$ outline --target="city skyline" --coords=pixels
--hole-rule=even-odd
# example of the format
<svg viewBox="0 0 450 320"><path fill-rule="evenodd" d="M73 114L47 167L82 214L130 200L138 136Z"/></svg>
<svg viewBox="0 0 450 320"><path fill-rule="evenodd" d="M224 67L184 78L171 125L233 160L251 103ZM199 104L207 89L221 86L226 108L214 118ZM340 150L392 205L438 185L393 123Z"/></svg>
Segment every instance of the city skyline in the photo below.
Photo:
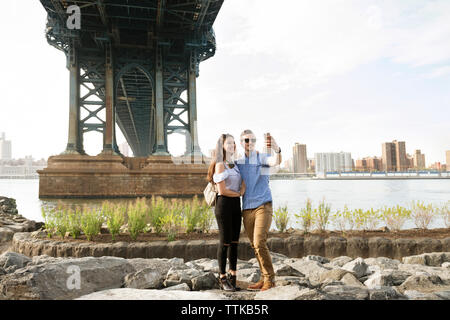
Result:
<svg viewBox="0 0 450 320"><path fill-rule="evenodd" d="M285 0L290 9L274 8L268 0L229 1L225 2L214 26L218 45L216 57L201 64L198 82L198 127L200 148L205 155L213 147L221 133L230 132L237 140L242 129L252 129L258 137L257 147L261 149L263 133L269 131L277 140L285 155L297 140L307 141L309 153L349 150L355 159L364 157L379 149L379 141L407 141L410 145L424 153L428 163L446 162L445 150L450 148L449 118L450 114L450 95L448 88L450 77L450 46L446 40L450 32L450 5L448 1L413 1L406 3L377 3L373 1L348 1L344 4ZM0 67L4 76L0 81L5 99L0 109L0 131L6 131L9 140L14 141L13 157L23 157L31 153L38 159L63 152L67 144L69 87L69 78L64 54L49 46L44 37L46 15L39 1L24 4L19 2L7 2L0 4L0 22L6 47L0 54ZM101 152L102 136L90 133L85 136L86 150L91 156ZM169 149L175 156L184 152L185 136L176 135L169 138ZM27 95L17 86L10 86L15 82L26 88ZM124 141L122 134L118 131L118 145ZM245 13L250 11L255 12L250 17ZM34 52L31 60L28 52Z"/></svg>

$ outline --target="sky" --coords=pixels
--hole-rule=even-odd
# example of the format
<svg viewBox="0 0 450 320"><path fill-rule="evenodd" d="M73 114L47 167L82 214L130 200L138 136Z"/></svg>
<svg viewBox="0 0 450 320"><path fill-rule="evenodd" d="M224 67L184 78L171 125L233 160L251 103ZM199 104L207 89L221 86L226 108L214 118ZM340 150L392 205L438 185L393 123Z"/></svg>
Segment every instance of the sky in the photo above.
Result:
<svg viewBox="0 0 450 320"><path fill-rule="evenodd" d="M238 138L243 129L255 131L260 148L264 132L270 132L282 149L284 159L292 158L292 146L297 142L307 145L308 158L313 158L316 152L350 152L354 160L369 156L381 156L381 143L395 140L406 141L406 150L410 155L418 148L425 154L427 166L437 161L445 164L445 151L450 149L450 0L373 1L369 0L244 0L225 0L214 25L217 44L216 55L201 64L197 87L199 144L204 154L214 147L220 134L229 133ZM12 143L13 159L30 155L38 159L61 153L67 145L69 101L69 75L64 54L47 44L45 37L46 13L38 0L0 1L0 34L2 41L0 53L0 129ZM85 149L90 155L100 154L102 138L99 133L89 133L85 138ZM169 135L169 151L175 156L185 151L185 136ZM125 140L119 129L117 136L119 144Z"/></svg>

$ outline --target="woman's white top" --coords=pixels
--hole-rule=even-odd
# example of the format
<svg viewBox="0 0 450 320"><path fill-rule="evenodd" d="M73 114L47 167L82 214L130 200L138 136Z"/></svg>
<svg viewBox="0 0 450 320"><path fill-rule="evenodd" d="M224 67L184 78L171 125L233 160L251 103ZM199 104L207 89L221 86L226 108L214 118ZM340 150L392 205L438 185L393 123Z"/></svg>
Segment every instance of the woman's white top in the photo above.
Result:
<svg viewBox="0 0 450 320"><path fill-rule="evenodd" d="M225 169L223 172L219 173L214 173L213 178L214 183L218 183L225 180L225 182L226 188L235 192L240 192L241 180L241 175L237 165L233 165L235 166L233 168L229 168L229 166L225 163L224 162Z"/></svg>

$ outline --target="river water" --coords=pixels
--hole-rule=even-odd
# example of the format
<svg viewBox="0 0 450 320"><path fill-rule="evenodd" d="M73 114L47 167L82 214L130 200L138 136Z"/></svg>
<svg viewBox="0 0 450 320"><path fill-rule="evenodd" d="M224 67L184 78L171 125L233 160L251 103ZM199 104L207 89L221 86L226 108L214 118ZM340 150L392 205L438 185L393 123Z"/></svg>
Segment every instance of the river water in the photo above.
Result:
<svg viewBox="0 0 450 320"><path fill-rule="evenodd" d="M342 209L346 204L350 209L363 208L361 209L379 208L386 206L402 205L406 207L410 206L411 202L417 200L439 206L450 200L450 179L410 180L308 180L272 180L270 184L272 192L274 209L283 205L287 205L291 217L289 226L297 228L299 227L294 216L304 205L307 197L311 198L315 207L324 196L326 202L331 204L331 210ZM16 199L18 212L25 217L37 221L43 221L41 214L41 205L54 205L57 200L47 201L38 199L39 179L0 179L0 195ZM83 199L65 199L64 203L86 204L93 207L99 204L104 200ZM442 219L437 218L431 223L430 228L444 227ZM404 225L405 229L415 227L413 221L409 221ZM126 199L116 199L112 201L122 201ZM334 229L330 224L329 229ZM273 223L272 228L276 228Z"/></svg>

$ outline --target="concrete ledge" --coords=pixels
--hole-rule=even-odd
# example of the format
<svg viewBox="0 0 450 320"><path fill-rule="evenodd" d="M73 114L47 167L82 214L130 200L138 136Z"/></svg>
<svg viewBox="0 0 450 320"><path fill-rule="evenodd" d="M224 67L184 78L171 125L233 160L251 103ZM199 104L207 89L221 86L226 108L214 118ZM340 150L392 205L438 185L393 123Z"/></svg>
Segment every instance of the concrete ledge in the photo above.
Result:
<svg viewBox="0 0 450 320"><path fill-rule="evenodd" d="M187 261L203 258L216 259L218 240L193 240L189 241L179 240L170 242L166 241L142 242L133 243L123 242L107 243L65 242L48 239L39 239L32 237L30 232L14 233L12 241L12 247L13 251L29 256L46 255L57 257L115 256L125 258L171 258L175 257L182 258ZM324 238L316 236L308 238L293 236L286 238L271 237L267 241L270 251L280 253L293 258L298 258L308 255L318 255L328 258L334 258L340 256L361 257L365 258L372 257L386 257L400 260L405 256L410 256L424 253L449 251L450 237L441 240L425 238L421 239L391 239L376 237L368 239L357 237L348 238L334 237ZM240 240L238 258L244 260L254 258L253 250L248 240L245 238Z"/></svg>

